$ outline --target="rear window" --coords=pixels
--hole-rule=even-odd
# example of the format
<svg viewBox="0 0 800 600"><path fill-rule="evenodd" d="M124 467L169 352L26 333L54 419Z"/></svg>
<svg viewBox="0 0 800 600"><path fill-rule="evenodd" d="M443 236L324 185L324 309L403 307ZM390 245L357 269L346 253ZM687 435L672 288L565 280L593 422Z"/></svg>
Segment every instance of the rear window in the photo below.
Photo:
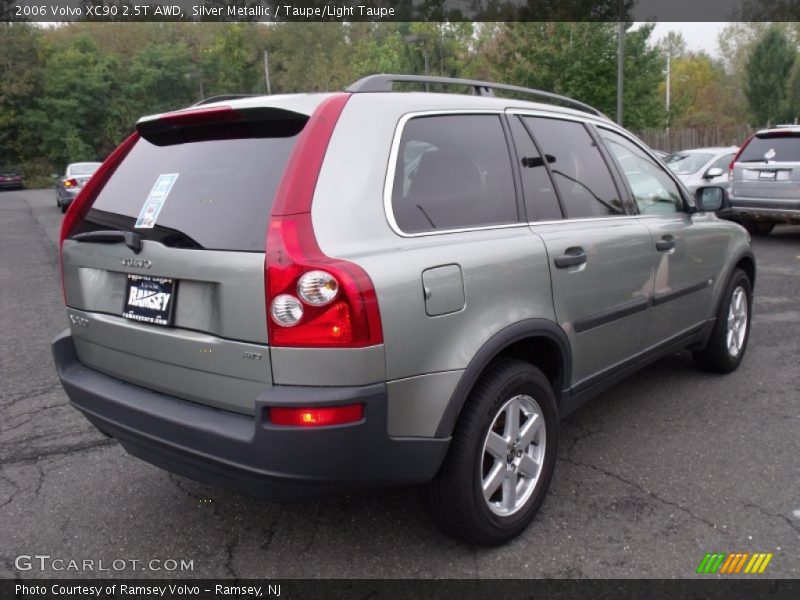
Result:
<svg viewBox="0 0 800 600"><path fill-rule="evenodd" d="M749 162L753 163L770 161L771 162L800 162L800 135L792 133L780 133L764 136L757 136L751 139L740 155L738 162Z"/></svg>
<svg viewBox="0 0 800 600"><path fill-rule="evenodd" d="M237 128L236 139L220 139L220 127L208 132L205 127L200 135L175 135L171 133L139 140L102 190L78 232L107 228L135 231L145 239L156 240L170 246L201 249L264 252L267 224L275 194L290 154L305 120L295 119L292 126ZM152 199L156 200L156 212L151 207Z"/></svg>

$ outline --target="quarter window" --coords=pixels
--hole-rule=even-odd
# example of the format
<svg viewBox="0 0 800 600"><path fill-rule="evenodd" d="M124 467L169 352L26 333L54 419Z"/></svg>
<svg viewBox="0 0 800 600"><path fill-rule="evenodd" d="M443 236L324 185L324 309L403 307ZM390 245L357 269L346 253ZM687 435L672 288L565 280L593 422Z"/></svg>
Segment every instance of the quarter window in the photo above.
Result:
<svg viewBox="0 0 800 600"><path fill-rule="evenodd" d="M677 185L662 168L655 163L643 150L619 134L603 129L602 134L612 155L613 155L629 184L641 214L675 213L683 211L683 200Z"/></svg>
<svg viewBox="0 0 800 600"><path fill-rule="evenodd" d="M392 207L396 223L402 231L411 233L488 226L518 222L519 218L509 152L499 115L440 115L412 118L404 127L398 153L392 195Z"/></svg>
<svg viewBox="0 0 800 600"><path fill-rule="evenodd" d="M524 122L542 150L562 200L568 218L585 218L625 215L623 203L603 158L594 141L582 123L547 118L523 117Z"/></svg>

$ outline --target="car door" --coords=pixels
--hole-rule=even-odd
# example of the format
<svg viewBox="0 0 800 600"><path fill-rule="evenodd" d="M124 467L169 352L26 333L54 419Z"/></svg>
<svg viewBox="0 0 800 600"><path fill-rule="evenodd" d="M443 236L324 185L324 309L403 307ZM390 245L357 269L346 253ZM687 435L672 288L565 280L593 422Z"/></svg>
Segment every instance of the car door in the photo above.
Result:
<svg viewBox="0 0 800 600"><path fill-rule="evenodd" d="M679 185L649 154L643 147L622 133L599 126L598 131L630 189L640 214L640 222L650 230L655 250L652 287L653 306L647 328L646 343L647 348L658 346L701 325L708 316L716 274L720 272L728 237L718 234L710 216L693 217Z"/></svg>
<svg viewBox="0 0 800 600"><path fill-rule="evenodd" d="M531 230L541 237L548 252L556 317L569 338L573 352L572 385L576 392L638 356L644 347L652 280L653 246L649 230L631 211L615 181L592 133L583 122L524 113L511 113L510 121L521 167L526 208ZM547 186L550 179L560 207L556 216Z"/></svg>

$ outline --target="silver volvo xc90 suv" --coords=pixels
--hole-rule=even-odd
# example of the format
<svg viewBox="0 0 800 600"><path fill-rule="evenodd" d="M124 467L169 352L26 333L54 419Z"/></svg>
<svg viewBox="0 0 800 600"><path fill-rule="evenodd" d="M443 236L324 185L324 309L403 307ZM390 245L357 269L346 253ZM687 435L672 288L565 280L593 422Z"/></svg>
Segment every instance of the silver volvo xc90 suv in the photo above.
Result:
<svg viewBox="0 0 800 600"><path fill-rule="evenodd" d="M105 162L64 216L60 245L68 328L52 344L59 377L74 406L104 433L115 438L132 454L181 475L274 498L334 493L375 485L422 484L435 521L449 534L484 545L501 544L524 530L541 505L554 469L560 419L615 382L664 354L689 348L702 368L725 373L738 367L747 346L756 266L746 230L714 216L722 200L719 188L702 188L692 197L643 143L586 104L544 92L475 81L379 75L363 79L341 93L230 98L140 120L135 131ZM468 89L472 94L393 92L396 82ZM541 102L495 97L506 90Z"/></svg>

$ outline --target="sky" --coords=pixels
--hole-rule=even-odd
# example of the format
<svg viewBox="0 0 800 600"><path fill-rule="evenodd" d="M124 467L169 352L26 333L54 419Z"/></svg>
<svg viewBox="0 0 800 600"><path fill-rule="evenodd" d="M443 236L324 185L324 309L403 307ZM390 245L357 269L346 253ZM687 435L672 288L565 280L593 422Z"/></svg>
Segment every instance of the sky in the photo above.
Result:
<svg viewBox="0 0 800 600"><path fill-rule="evenodd" d="M688 50L693 51L704 51L713 57L719 57L719 51L717 41L718 33L728 24L725 22L657 22L650 39L655 42L666 36L667 32L674 31L682 33L687 45Z"/></svg>

